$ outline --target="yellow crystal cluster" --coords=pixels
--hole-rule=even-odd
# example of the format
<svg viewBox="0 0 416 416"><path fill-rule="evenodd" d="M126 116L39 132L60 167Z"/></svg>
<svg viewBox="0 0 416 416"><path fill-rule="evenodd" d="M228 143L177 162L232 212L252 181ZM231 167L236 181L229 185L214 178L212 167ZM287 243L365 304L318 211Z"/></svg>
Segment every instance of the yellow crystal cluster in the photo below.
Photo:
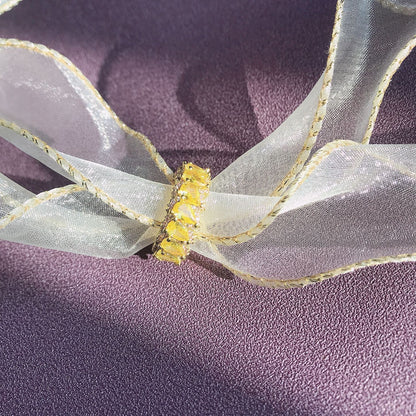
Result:
<svg viewBox="0 0 416 416"><path fill-rule="evenodd" d="M173 189L172 197L168 206L167 213L159 234L153 247L154 256L160 260L173 262L179 265L187 256L190 250L190 246L196 229L199 223L199 216L202 211L209 192L209 186L211 179L209 169L204 169L185 161L175 174L175 185Z"/></svg>

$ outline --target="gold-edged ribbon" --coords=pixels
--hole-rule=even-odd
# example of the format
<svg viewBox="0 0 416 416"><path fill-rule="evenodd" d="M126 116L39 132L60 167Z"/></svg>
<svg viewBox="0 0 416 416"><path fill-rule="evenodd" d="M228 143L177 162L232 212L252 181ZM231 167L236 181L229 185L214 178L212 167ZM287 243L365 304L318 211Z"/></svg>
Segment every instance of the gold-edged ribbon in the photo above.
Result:
<svg viewBox="0 0 416 416"><path fill-rule="evenodd" d="M276 131L238 159L212 180L211 189L192 248L201 254L220 262L234 273L256 284L279 288L299 287L359 268L382 263L416 260L415 234L416 145L370 145L369 141L384 94L393 75L416 44L416 19L408 9L386 7L386 1L339 0L325 71L305 101ZM148 139L122 122L85 77L70 61L55 51L29 42L1 39L0 47L0 135L17 147L69 179L75 184L34 195L4 176L0 175L0 238L23 243L101 257L125 257L154 242L163 223L174 181L173 173ZM0 5L0 12L10 9L17 2L3 1ZM395 33L394 37L385 43L386 29Z"/></svg>

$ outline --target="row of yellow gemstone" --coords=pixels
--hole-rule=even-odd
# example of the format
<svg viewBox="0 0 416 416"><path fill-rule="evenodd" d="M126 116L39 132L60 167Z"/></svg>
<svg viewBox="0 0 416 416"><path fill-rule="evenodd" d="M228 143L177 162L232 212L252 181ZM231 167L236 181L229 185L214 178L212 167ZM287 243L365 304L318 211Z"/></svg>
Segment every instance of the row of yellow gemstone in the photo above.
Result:
<svg viewBox="0 0 416 416"><path fill-rule="evenodd" d="M155 245L154 254L159 260L168 261L178 264L189 254L189 245L192 241L193 231L198 225L199 221L199 215L208 196L208 189L210 181L210 175L209 170L203 169L191 163L184 163L175 175L176 185L174 189L170 206L165 221Z"/></svg>

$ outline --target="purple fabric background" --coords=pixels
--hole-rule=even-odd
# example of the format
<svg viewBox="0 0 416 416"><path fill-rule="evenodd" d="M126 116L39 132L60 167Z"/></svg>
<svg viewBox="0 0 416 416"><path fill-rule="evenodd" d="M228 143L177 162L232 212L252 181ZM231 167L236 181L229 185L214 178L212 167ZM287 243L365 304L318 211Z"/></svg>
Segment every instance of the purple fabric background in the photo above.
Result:
<svg viewBox="0 0 416 416"><path fill-rule="evenodd" d="M0 241L0 415L408 415L416 413L416 373L415 264L386 265L360 270L305 289L284 291L255 287L233 276L217 264L195 255L180 268L155 261L146 250L126 260L102 260ZM277 127L304 98L323 70L336 2L311 2L304 0L201 1L191 0L136 1L96 0L25 0L18 8L0 18L0 36L31 40L56 49L71 59L96 86L115 111L129 125L147 134L173 168L183 160L193 160L218 172ZM374 136L374 142L415 142L416 82L414 54L404 63L387 93ZM66 182L1 141L0 156L1 171L37 193Z"/></svg>

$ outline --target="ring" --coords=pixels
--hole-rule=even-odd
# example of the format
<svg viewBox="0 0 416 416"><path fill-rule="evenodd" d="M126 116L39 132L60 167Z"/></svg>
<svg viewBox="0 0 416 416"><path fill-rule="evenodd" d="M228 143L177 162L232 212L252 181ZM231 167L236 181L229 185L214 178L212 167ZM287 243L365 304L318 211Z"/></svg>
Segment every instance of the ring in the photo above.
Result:
<svg viewBox="0 0 416 416"><path fill-rule="evenodd" d="M200 215L202 212L209 193L209 187L211 180L210 170L202 168L190 162L184 162L174 175L174 185L171 198L167 210L167 214L161 226L160 231L153 246L153 254L158 260L172 262L178 265L187 257L190 251L190 246L195 235L195 231L199 226Z"/></svg>

